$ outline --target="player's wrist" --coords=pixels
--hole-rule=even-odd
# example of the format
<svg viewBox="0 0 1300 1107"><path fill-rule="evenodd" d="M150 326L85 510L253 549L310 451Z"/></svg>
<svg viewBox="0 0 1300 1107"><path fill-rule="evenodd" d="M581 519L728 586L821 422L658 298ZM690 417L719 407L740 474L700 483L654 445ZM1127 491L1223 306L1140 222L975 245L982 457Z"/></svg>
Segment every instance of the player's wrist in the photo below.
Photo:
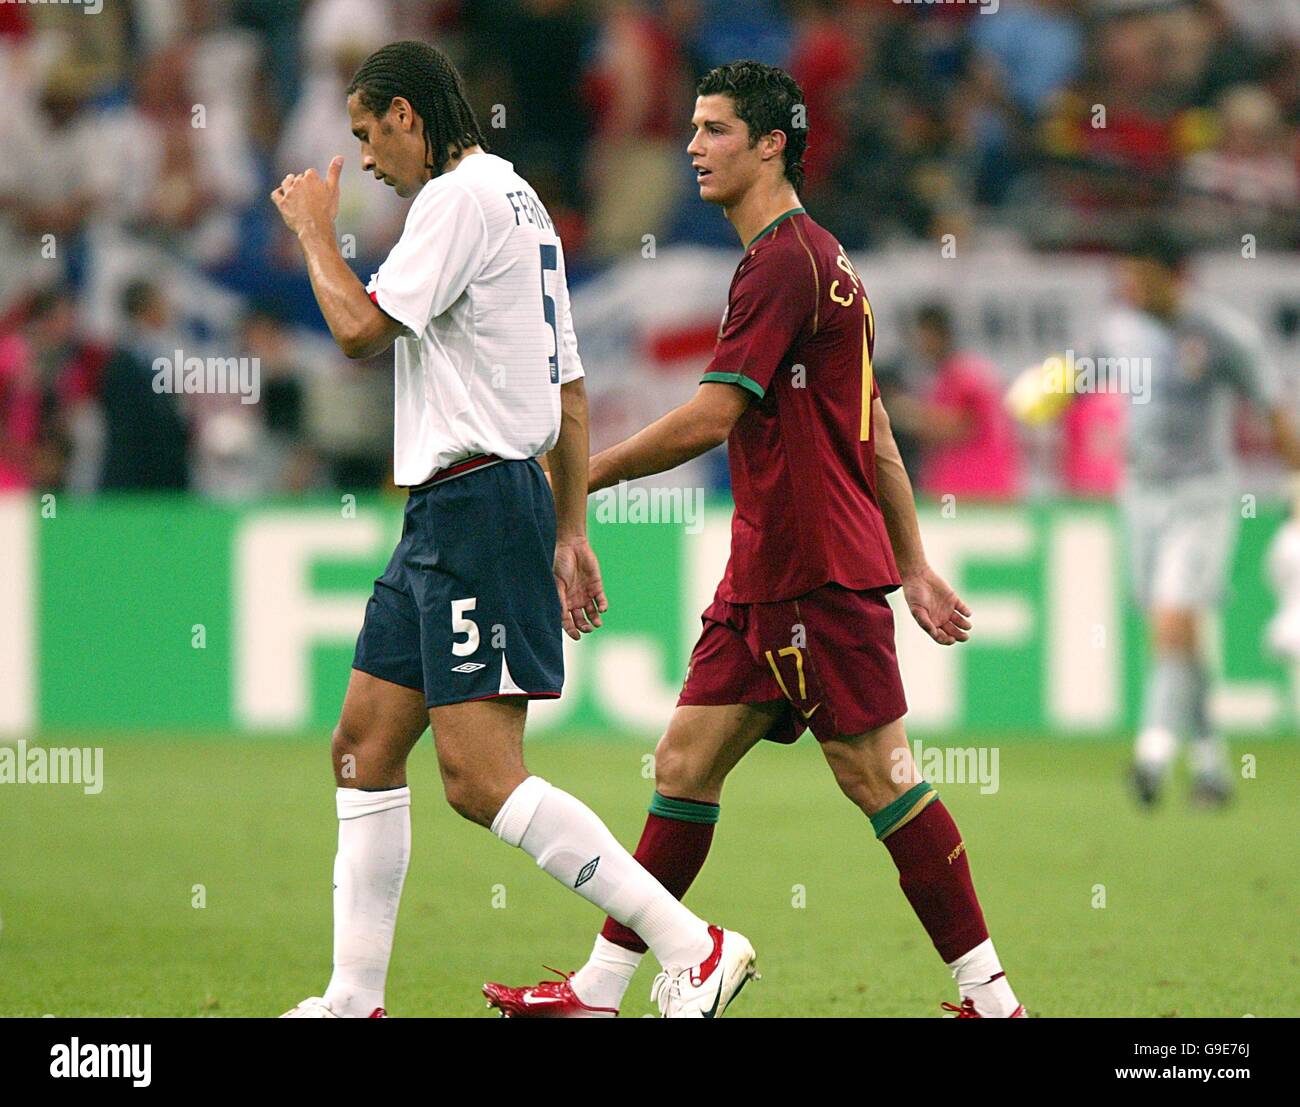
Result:
<svg viewBox="0 0 1300 1107"><path fill-rule="evenodd" d="M297 236L303 248L316 247L327 245L335 245L333 224L323 225L315 220L299 228L297 232Z"/></svg>

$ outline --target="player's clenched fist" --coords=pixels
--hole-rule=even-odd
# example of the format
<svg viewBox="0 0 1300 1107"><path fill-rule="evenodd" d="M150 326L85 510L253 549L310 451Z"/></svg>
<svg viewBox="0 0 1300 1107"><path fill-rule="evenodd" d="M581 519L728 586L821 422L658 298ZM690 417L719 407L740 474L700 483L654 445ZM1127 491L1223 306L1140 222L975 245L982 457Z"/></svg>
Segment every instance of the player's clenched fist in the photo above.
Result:
<svg viewBox="0 0 1300 1107"><path fill-rule="evenodd" d="M288 174L270 196L287 226L298 236L309 230L331 230L339 207L339 179L344 160L341 155L331 159L326 178L322 179L313 168L301 174Z"/></svg>

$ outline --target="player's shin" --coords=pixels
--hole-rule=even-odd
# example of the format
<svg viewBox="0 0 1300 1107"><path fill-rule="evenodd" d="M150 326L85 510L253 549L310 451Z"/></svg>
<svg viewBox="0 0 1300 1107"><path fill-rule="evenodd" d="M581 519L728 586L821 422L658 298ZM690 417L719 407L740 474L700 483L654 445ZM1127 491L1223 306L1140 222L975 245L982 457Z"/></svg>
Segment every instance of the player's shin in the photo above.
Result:
<svg viewBox="0 0 1300 1107"><path fill-rule="evenodd" d="M621 846L598 817L580 801L536 776L527 779L509 796L491 824L493 833L532 856L541 868L641 936L665 968L676 970L696 964L708 956L714 946L706 924L682 905Z"/></svg>
<svg viewBox="0 0 1300 1107"><path fill-rule="evenodd" d="M1135 753L1139 768L1163 779L1177 750L1177 739L1190 733L1194 728L1205 686L1203 665L1199 658L1176 653L1156 656L1151 666L1142 714L1142 724Z"/></svg>
<svg viewBox="0 0 1300 1107"><path fill-rule="evenodd" d="M653 876L677 899L682 899L703 866L708 854L719 815L719 805L707 802L666 797L655 792L646 822L633 859ZM612 917L608 917L587 962L570 980L575 992L587 1005L618 1008L647 947L638 934Z"/></svg>
<svg viewBox="0 0 1300 1107"><path fill-rule="evenodd" d="M384 991L401 892L409 861L411 840L409 787L374 791L343 787L336 791L339 826L338 848L334 869L334 951L332 976L324 997L330 1010L341 1017L368 1017L378 1008L384 1007Z"/></svg>
<svg viewBox="0 0 1300 1107"><path fill-rule="evenodd" d="M1196 687L1192 701L1189 758L1195 789L1205 798L1216 796L1225 801L1230 791L1230 776L1227 745L1215 730L1209 709L1210 689L1210 669L1203 661L1198 666Z"/></svg>
<svg viewBox="0 0 1300 1107"><path fill-rule="evenodd" d="M931 785L922 781L871 818L873 828L898 867L902 890L956 981L962 1001L971 1000L980 1017L1011 1017L1020 1008L1003 972L989 936L971 877L965 844L956 825Z"/></svg>

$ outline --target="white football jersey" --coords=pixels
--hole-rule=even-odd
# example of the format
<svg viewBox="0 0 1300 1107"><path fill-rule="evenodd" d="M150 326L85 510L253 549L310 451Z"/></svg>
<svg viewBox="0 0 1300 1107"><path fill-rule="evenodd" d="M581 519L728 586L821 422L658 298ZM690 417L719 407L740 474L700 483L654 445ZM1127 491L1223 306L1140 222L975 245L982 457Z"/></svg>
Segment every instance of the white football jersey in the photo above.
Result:
<svg viewBox="0 0 1300 1107"><path fill-rule="evenodd" d="M556 442L560 424L560 385L583 376L570 314L563 250L552 221L532 188L515 172L511 163L487 152L468 155L459 167L427 182L411 202L402 236L366 288L378 306L407 329L395 342L394 482L411 487L427 481L435 472L468 457L487 453L519 461L546 453Z"/></svg>

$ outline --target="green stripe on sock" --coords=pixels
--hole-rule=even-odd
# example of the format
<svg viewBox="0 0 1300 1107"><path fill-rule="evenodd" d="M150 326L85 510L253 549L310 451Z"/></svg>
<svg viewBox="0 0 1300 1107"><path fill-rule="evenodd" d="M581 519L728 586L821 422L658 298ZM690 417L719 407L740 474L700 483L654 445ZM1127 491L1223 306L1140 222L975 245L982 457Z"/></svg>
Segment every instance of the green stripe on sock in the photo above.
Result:
<svg viewBox="0 0 1300 1107"><path fill-rule="evenodd" d="M649 807L649 812L660 817L701 824L715 824L719 821L720 805L712 803L667 797L656 792Z"/></svg>
<svg viewBox="0 0 1300 1107"><path fill-rule="evenodd" d="M899 821L903 819L922 798L933 789L930 783L922 781L893 801L885 808L869 818L877 839L883 838Z"/></svg>

